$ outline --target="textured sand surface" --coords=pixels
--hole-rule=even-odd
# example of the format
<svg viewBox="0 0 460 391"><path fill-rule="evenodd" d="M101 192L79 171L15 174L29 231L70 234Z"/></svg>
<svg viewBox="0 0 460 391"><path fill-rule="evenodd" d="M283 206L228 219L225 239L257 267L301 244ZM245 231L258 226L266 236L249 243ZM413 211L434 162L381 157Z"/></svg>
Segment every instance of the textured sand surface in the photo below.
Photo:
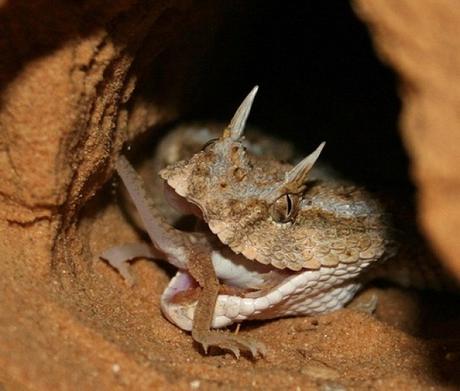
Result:
<svg viewBox="0 0 460 391"><path fill-rule="evenodd" d="M135 236L113 204L95 215L94 220L84 222L82 230L87 238L86 255L74 260L85 265L84 270L38 279L33 265L47 257L47 230L48 221L37 224L24 235L24 228L3 225L1 238L15 240L22 250L5 254L0 267L2 292L0 322L0 349L1 383L6 390L29 389L153 389L161 388L190 389L199 384L201 389L280 389L412 389L459 389L460 314L453 298L439 306L443 298L390 288L375 288L363 294L376 293L379 298L378 310L374 316L348 309L318 317L284 319L243 325L240 333L247 333L263 341L269 349L268 359L255 361L244 358L237 361L230 355L202 356L188 334L178 329L162 317L159 308L159 297L168 280L170 271L148 261L139 260L133 266L138 282L134 288L128 288L116 272L97 258L96 254L114 242L136 240Z"/></svg>

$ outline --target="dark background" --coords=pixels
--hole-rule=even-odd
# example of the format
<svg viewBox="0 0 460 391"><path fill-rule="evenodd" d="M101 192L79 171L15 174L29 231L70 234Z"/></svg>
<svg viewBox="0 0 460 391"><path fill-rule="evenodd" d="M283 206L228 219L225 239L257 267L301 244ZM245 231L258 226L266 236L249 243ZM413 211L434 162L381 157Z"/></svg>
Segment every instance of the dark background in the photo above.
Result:
<svg viewBox="0 0 460 391"><path fill-rule="evenodd" d="M226 11L223 27L218 30L214 47L205 54L199 67L199 81L186 94L192 104L186 119L217 119L228 121L241 101L255 84L261 86L250 118L251 123L293 141L304 153L309 153L324 139L327 143L322 157L348 177L359 183L404 188L410 188L408 177L408 163L397 128L400 103L397 94L397 81L394 73L377 58L367 28L355 15L349 3L338 1L309 2L305 1L275 2L252 1L243 3L233 2Z"/></svg>

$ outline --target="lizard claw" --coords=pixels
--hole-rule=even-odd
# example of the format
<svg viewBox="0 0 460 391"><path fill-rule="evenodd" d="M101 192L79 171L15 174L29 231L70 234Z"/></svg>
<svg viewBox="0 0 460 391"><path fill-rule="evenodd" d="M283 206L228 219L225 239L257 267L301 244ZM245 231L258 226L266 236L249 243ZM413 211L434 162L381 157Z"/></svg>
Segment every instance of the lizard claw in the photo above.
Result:
<svg viewBox="0 0 460 391"><path fill-rule="evenodd" d="M210 332L206 335L202 336L197 341L203 348L205 354L208 354L208 349L211 345L220 349L229 351L233 353L236 359L240 359L240 352L250 352L253 358L255 358L259 355L263 357L266 355L266 348L264 344L255 340L251 339L224 333Z"/></svg>

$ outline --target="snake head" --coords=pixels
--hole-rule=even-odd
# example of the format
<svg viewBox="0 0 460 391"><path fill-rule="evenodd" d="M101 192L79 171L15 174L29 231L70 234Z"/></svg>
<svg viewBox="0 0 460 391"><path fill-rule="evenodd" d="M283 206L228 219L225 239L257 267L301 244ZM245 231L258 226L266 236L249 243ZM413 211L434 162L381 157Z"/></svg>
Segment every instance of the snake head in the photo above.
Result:
<svg viewBox="0 0 460 391"><path fill-rule="evenodd" d="M376 253L383 248L377 231L372 229L375 213L373 206L365 202L366 196L362 191L354 187L339 185L327 185L308 180L308 175L324 147L324 142L295 166L251 154L243 147L244 130L258 87L256 86L243 101L220 137L207 143L201 151L188 160L180 161L160 171L160 175L179 197L199 208L202 216L213 233L236 253L241 253L248 259L275 266L280 269L300 270L304 268L318 269L322 266L333 266L341 261L351 263L360 259L360 253L370 247L373 239L377 245Z"/></svg>

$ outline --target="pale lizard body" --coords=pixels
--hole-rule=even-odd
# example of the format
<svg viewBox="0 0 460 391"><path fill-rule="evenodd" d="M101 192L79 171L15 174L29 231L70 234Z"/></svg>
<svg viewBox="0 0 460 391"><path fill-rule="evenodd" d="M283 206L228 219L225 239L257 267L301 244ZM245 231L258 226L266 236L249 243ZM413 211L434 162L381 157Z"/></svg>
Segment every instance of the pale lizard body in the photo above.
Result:
<svg viewBox="0 0 460 391"><path fill-rule="evenodd" d="M248 154L242 144L242 133L256 90L253 90L240 107L222 136L188 160L175 163L160 172L166 183L166 192L175 205L204 219L210 229L202 232L183 232L173 228L149 202L142 188L142 182L124 157L117 162L117 169L132 198L158 253L145 245L136 245L108 250L102 256L119 269L125 277L130 278L123 261L141 256L163 258L177 267L179 271L169 284L161 298L161 307L166 317L184 330L192 330L192 337L204 346L218 346L238 354L240 349L263 354L265 349L260 343L237 336L210 331L210 327L221 327L248 319L264 319L290 315L308 315L322 313L342 307L351 299L363 283L358 277L372 263L394 255L395 247L391 228L380 205L368 193L357 187L332 181L312 181L307 179L323 145L294 167L274 160ZM219 283L227 286L219 292Z"/></svg>

